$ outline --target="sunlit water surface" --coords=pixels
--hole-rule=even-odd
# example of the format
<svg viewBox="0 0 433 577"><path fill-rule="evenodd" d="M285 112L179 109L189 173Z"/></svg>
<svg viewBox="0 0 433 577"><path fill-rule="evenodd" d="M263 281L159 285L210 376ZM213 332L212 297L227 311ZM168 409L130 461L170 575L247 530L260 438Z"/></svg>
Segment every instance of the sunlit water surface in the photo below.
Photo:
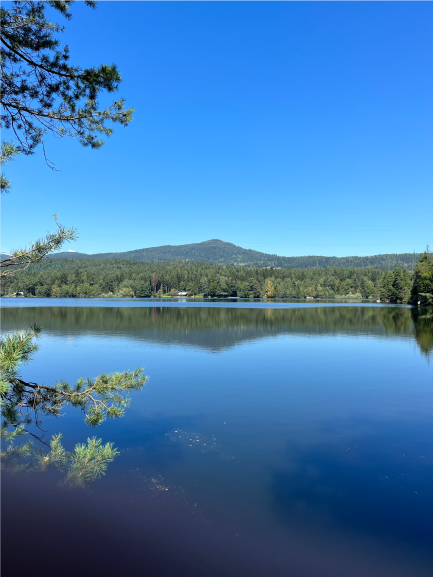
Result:
<svg viewBox="0 0 433 577"><path fill-rule="evenodd" d="M106 476L85 491L61 489L58 474L2 474L3 575L61 575L196 576L387 577L433 575L433 392L432 388L433 310L365 303L159 302L145 300L3 299L2 332L28 328L35 322L43 328L39 351L22 372L24 379L47 385L61 379L70 380L143 366L150 379L143 391L134 394L124 419L107 421L94 431L84 425L81 412L68 410L63 418L44 420L47 436L60 431L68 449L95 433L105 441L112 441L122 454L110 465Z"/></svg>

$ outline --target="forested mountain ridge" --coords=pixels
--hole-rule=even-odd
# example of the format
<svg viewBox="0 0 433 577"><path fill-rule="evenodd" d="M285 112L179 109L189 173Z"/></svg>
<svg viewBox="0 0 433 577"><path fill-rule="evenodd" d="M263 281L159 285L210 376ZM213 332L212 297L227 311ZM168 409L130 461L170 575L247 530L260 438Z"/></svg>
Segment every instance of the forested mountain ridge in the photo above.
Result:
<svg viewBox="0 0 433 577"><path fill-rule="evenodd" d="M235 265L259 267L304 268L347 267L363 268L370 267L385 270L392 270L397 267L406 268L412 271L420 255L414 253L392 254L383 254L363 257L355 256L342 257L306 256L285 257L244 248L216 239L200 243L180 245L167 245L116 253L104 253L88 255L76 252L64 252L50 255L50 257L74 259L78 258L107 259L113 258L144 262L185 261L185 260L204 261L216 264Z"/></svg>
<svg viewBox="0 0 433 577"><path fill-rule="evenodd" d="M337 267L302 269L230 266L199 261L137 262L118 259L58 259L47 259L3 280L0 294L12 296L17 292L23 292L24 296L55 297L128 297L175 296L180 292L207 297L274 298L377 298L399 302L407 302L411 292L411 281L407 269L396 269L392 272L371 268L353 268Z"/></svg>

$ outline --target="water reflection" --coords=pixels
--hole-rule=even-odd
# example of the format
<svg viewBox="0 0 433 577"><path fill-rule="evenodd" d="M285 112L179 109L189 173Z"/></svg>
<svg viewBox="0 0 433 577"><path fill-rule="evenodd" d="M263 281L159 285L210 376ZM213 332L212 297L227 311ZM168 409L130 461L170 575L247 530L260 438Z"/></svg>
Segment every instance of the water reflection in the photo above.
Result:
<svg viewBox="0 0 433 577"><path fill-rule="evenodd" d="M44 333L79 335L89 334L127 338L166 344L197 347L217 351L232 347L243 342L286 334L319 336L342 335L366 335L383 338L392 337L414 338L423 354L429 356L433 349L433 312L427 308L396 306L381 307L371 306L318 306L312 307L301 307L286 309L241 308L151 307L142 308L110 307L29 307L5 308L2 312L3 331L26 329L35 322L43 328Z"/></svg>
<svg viewBox="0 0 433 577"><path fill-rule="evenodd" d="M44 577L80 574L90 566L94 575L223 576L328 577L431 577L433 562L430 519L433 513L433 471L431 367L425 360L432 351L432 310L397 306L317 306L286 309L258 308L81 307L11 308L3 311L3 330L26 328L34 321L42 325L44 336L39 357L34 360L38 377L51 379L144 365L152 380L143 395L135 395L124 420L104 423L97 432L105 441L113 440L121 453L111 465L104 480L92 484L93 492L57 491L54 475L3 475L5 574L26 574L41 566ZM62 425L68 447L87 436L78 414L70 413L49 428ZM20 558L22 526L32 535L25 560ZM79 533L83 546L71 556L69 547ZM100 557L100 550L117 551L111 558ZM47 534L54 553L47 557Z"/></svg>
<svg viewBox="0 0 433 577"><path fill-rule="evenodd" d="M420 308L422 307L414 308L411 309L412 320L414 325L415 338L419 347L424 354L429 357L433 349L433 307Z"/></svg>
<svg viewBox="0 0 433 577"><path fill-rule="evenodd" d="M369 535L377 540L385 534L390 542L416 546L425 546L431 544L433 533L431 522L433 514L433 492L431 482L433 474L433 447L431 443L431 422L422 421L414 427L400 422L383 424L368 422L359 423L359 434L347 436L337 435L332 442L319 443L303 449L292 443L286 449L286 468L273 471L271 487L274 513L279 521L290 526L309 522L318 527L330 529L337 527L357 535ZM339 429L348 429L347 424L339 423Z"/></svg>
<svg viewBox="0 0 433 577"><path fill-rule="evenodd" d="M2 470L10 474L23 473L43 473L50 470L63 475L57 483L64 487L86 489L95 481L105 475L108 465L120 454L111 443L102 444L102 440L95 437L88 438L86 443L80 443L75 446L73 451L68 452L62 447L62 434L55 434L49 443L44 443L36 447L31 440L19 443L14 440L2 440L5 449L0 452ZM43 448L45 444L48 449Z"/></svg>

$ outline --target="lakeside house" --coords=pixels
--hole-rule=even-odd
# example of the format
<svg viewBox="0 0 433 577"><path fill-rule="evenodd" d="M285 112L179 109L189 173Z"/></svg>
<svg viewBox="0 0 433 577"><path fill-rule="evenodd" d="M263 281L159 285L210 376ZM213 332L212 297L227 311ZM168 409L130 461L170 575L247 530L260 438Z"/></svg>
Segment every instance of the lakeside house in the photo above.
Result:
<svg viewBox="0 0 433 577"><path fill-rule="evenodd" d="M21 291L15 293L14 292L13 297L24 297L24 292L19 292Z"/></svg>

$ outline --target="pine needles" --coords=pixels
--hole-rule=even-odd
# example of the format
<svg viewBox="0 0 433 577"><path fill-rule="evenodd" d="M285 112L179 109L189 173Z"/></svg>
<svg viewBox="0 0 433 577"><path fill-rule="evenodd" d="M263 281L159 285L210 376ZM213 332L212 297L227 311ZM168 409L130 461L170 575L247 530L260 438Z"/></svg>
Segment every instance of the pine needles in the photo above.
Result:
<svg viewBox="0 0 433 577"><path fill-rule="evenodd" d="M108 374L104 373L93 379L79 379L75 385L71 385L64 381L48 386L22 380L19 371L20 366L29 362L38 346L35 342L41 329L35 324L29 331L12 333L1 338L0 383L0 393L2 422L0 430L1 437L7 446L7 450L1 452L2 466L12 471L57 469L67 472L63 484L69 487L85 487L96 479L104 475L108 465L118 454L112 443L102 444L102 440L94 437L88 439L86 444L77 444L72 452L67 452L61 444L61 434L54 435L49 443L43 441L42 417L48 415L59 417L64 407L69 406L80 409L84 413L86 424L95 427L102 423L105 419L122 417L130 401L127 393L141 389L148 380L141 369ZM35 451L33 443L28 441L20 445L15 444L18 439L28 433L49 448L48 452L41 449Z"/></svg>

